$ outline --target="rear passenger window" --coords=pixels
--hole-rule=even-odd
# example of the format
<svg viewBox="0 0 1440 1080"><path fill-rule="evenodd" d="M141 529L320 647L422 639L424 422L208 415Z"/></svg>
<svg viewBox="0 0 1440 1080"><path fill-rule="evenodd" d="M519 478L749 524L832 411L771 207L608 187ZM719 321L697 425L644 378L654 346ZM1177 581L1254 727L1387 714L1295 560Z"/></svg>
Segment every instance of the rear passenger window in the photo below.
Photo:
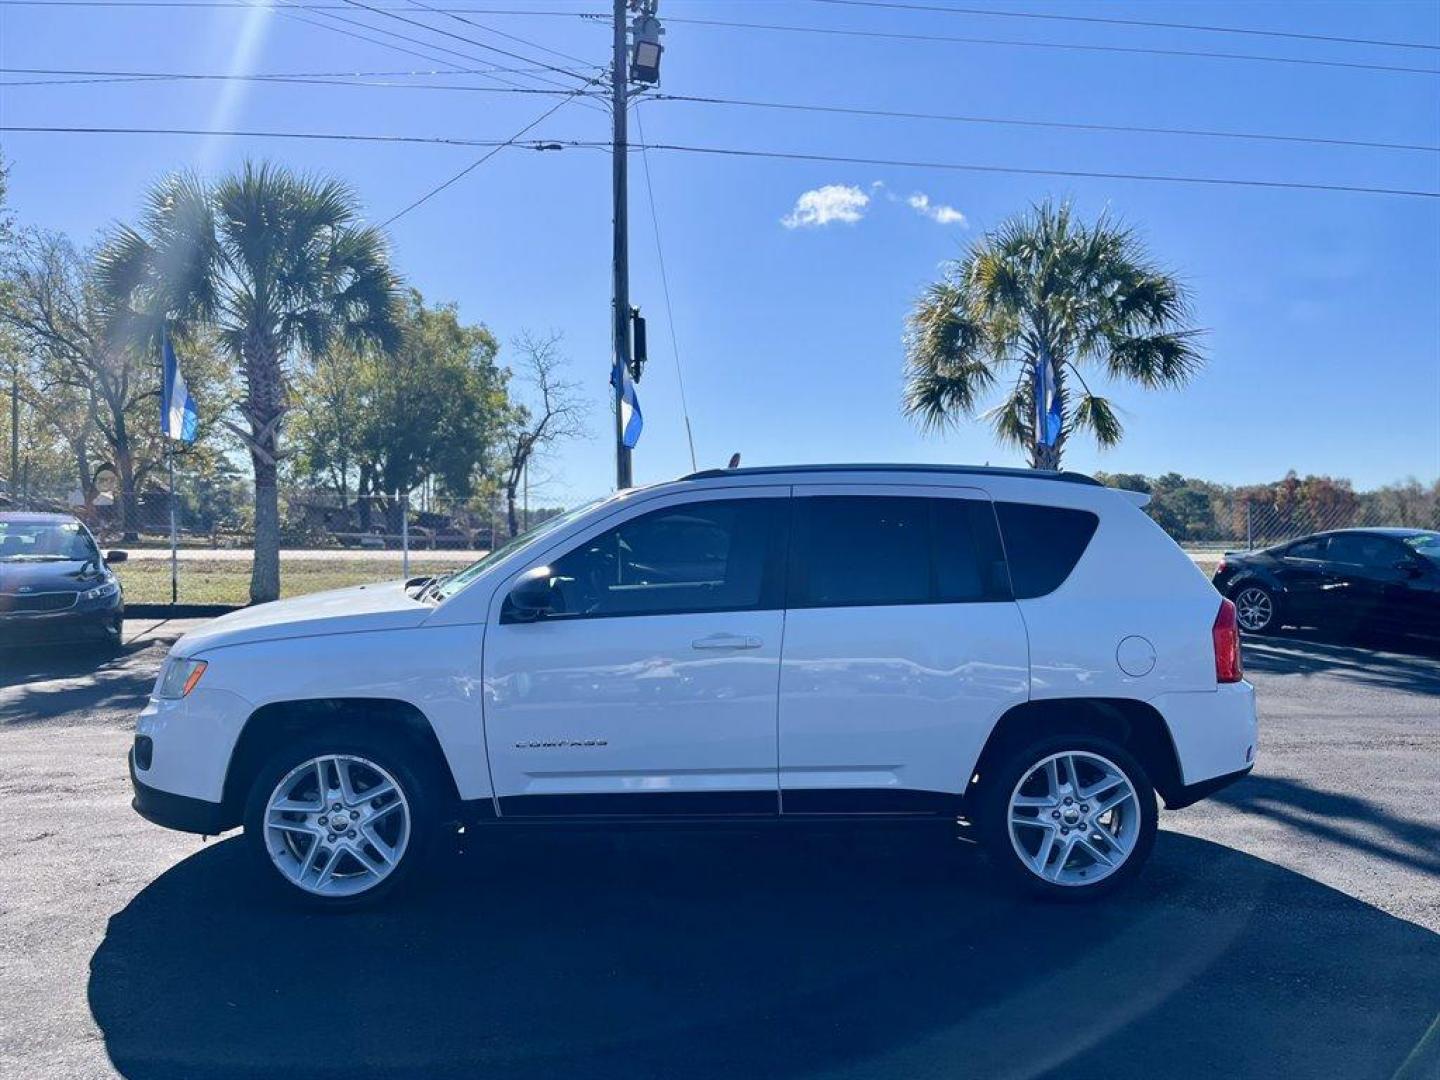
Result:
<svg viewBox="0 0 1440 1080"><path fill-rule="evenodd" d="M1073 570L1098 527L1098 516L1087 511L1029 504L998 502L995 506L1003 539L1016 599L1036 598L1052 592L1062 584Z"/></svg>
<svg viewBox="0 0 1440 1080"><path fill-rule="evenodd" d="M935 599L941 602L969 602L1010 599L1010 585L993 509L988 501L966 498L931 499L934 535Z"/></svg>
<svg viewBox="0 0 1440 1080"><path fill-rule="evenodd" d="M930 566L928 509L925 499L871 496L822 496L798 498L791 582L792 606L839 606L905 604L928 601L930 594Z"/></svg>
<svg viewBox="0 0 1440 1080"><path fill-rule="evenodd" d="M797 499L790 577L790 607L826 607L973 602L1010 599L1009 583L993 510L988 501L962 498L921 498L867 495L802 497Z"/></svg>

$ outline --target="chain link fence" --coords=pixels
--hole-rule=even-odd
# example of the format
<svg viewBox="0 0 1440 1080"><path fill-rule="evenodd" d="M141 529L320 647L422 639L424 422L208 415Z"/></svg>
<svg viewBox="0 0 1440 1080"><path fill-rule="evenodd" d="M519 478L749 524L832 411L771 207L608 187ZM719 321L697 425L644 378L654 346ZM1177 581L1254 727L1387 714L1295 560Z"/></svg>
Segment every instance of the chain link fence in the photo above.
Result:
<svg viewBox="0 0 1440 1080"><path fill-rule="evenodd" d="M279 490L283 592L286 596L333 587L452 571L560 510L527 505L519 491L513 509L501 491L462 500L446 497L427 486L407 493L358 497L323 488L288 485ZM1231 487L1173 475L1161 477L1101 476L1111 484L1149 493L1149 514L1203 565L1223 551L1267 547L1313 532L1352 527L1403 526L1440 530L1440 483L1405 482L1358 493L1346 481L1292 475L1269 485ZM179 549L173 593L182 603L247 603L253 535L253 490L247 479L177 476L175 506ZM88 503L76 493L29 489L11 494L0 478L0 509L21 508L74 513L88 524L104 548L124 548L131 557L117 568L132 603L169 603L172 593L170 559L171 500L168 490L151 485L139 492L129 512L110 494L95 495Z"/></svg>
<svg viewBox="0 0 1440 1080"><path fill-rule="evenodd" d="M1324 485L1298 490L1283 483L1257 490L1210 492L1188 489L1152 491L1148 512L1182 547L1195 551L1251 550L1283 543L1307 534L1345 528L1404 527L1440 530L1440 485L1398 484L1367 492L1355 492L1344 486Z"/></svg>
<svg viewBox="0 0 1440 1080"><path fill-rule="evenodd" d="M518 492L513 510L502 493L455 500L426 489L363 497L289 484L279 489L282 596L345 586L452 572L557 512L560 508L528 506ZM168 490L149 486L139 492L130 508L108 493L99 493L87 501L78 494L31 487L12 496L0 482L0 508L73 514L88 525L104 551L125 550L127 558L114 563L130 604L240 605L248 602L254 543L254 489L247 480L218 481L177 475L173 506L178 555L172 568L170 555L172 500Z"/></svg>

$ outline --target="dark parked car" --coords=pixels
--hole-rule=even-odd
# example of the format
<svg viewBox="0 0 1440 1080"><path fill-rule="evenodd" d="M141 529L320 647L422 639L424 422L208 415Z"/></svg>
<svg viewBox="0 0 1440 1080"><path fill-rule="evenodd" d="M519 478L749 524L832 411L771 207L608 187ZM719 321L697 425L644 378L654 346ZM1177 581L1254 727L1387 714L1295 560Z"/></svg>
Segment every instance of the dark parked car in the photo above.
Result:
<svg viewBox="0 0 1440 1080"><path fill-rule="evenodd" d="M115 550L103 557L91 533L77 518L62 514L0 512L0 646L26 645L65 640L91 640L115 649L121 640L124 605L121 584L106 563L124 561L127 553Z"/></svg>
<svg viewBox="0 0 1440 1080"><path fill-rule="evenodd" d="M1440 532L1399 528L1351 529L1315 534L1260 551L1225 553L1213 579L1214 586L1236 604L1238 622L1243 630L1257 634L1272 631L1287 623L1343 631L1377 632L1440 638Z"/></svg>

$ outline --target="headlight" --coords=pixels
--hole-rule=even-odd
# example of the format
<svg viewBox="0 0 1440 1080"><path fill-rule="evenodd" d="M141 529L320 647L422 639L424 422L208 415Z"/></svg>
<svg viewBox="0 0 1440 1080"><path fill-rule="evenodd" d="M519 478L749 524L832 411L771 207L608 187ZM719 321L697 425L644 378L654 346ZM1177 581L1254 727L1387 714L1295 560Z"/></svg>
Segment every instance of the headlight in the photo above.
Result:
<svg viewBox="0 0 1440 1080"><path fill-rule="evenodd" d="M199 682L207 667L207 662L198 660L168 659L156 684L155 696L164 699L179 699L188 695Z"/></svg>
<svg viewBox="0 0 1440 1080"><path fill-rule="evenodd" d="M116 595L121 590L118 582L112 580L83 592L80 597L81 602L92 601L110 597Z"/></svg>

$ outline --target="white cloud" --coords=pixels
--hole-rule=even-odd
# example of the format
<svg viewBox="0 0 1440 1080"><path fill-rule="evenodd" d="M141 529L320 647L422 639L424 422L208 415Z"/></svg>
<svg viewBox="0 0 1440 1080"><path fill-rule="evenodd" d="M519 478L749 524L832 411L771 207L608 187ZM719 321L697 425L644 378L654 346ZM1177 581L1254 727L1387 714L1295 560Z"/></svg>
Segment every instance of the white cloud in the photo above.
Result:
<svg viewBox="0 0 1440 1080"><path fill-rule="evenodd" d="M917 212L942 225L966 225L966 217L959 210L946 204L932 203L928 195L922 192L916 192L908 197L907 204Z"/></svg>
<svg viewBox="0 0 1440 1080"><path fill-rule="evenodd" d="M871 200L870 196L857 186L833 184L804 192L798 198L792 211L780 221L788 229L821 227L836 222L852 224L861 220Z"/></svg>

